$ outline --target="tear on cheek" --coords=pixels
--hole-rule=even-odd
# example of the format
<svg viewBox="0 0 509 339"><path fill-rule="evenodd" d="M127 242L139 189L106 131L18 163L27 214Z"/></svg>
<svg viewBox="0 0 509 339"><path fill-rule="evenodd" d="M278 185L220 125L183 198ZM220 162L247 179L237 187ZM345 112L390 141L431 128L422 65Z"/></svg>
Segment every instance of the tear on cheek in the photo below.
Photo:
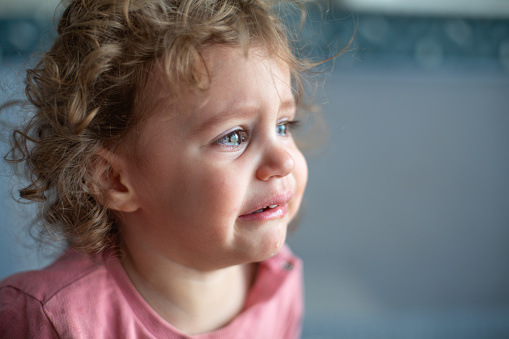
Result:
<svg viewBox="0 0 509 339"><path fill-rule="evenodd" d="M277 235L276 244L275 242L276 249L279 249L281 246L283 241L281 239L281 225L278 225L277 230Z"/></svg>
<svg viewBox="0 0 509 339"><path fill-rule="evenodd" d="M286 226L283 227L281 224L279 224L275 233L275 238L272 245L271 257L278 253L285 242L286 234Z"/></svg>

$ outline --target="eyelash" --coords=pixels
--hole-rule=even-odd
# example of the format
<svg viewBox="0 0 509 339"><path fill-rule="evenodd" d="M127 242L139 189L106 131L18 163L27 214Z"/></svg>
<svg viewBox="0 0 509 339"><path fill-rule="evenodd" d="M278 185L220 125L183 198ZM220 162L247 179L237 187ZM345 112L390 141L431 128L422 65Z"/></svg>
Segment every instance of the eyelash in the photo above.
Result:
<svg viewBox="0 0 509 339"><path fill-rule="evenodd" d="M242 144L246 142L248 138L248 132L243 129L239 129L231 132L216 140L214 143L223 147L234 149L240 148ZM279 122L276 126L276 134L280 136L286 137L291 135L291 130L299 126L300 121L296 120L286 120ZM282 127L285 129L284 134L279 134L278 129ZM230 143L236 143L233 145Z"/></svg>

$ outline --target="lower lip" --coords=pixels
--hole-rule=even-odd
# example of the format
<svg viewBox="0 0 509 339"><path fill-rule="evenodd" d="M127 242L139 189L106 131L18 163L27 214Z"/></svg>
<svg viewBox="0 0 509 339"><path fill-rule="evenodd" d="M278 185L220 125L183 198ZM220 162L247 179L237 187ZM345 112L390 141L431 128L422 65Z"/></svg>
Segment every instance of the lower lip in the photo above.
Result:
<svg viewBox="0 0 509 339"><path fill-rule="evenodd" d="M286 205L282 205L276 207L272 209L268 209L262 212L251 214L243 215L239 216L239 220L246 221L266 221L283 218L286 214L287 213L287 209Z"/></svg>

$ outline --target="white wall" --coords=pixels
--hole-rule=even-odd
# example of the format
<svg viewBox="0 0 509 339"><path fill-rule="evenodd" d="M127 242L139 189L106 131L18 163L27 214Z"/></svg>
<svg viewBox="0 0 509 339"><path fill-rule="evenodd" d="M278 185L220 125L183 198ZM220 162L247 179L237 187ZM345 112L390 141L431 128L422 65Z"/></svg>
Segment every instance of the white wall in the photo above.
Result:
<svg viewBox="0 0 509 339"><path fill-rule="evenodd" d="M338 3L354 11L362 11L398 14L436 15L443 16L466 16L496 18L505 18L509 17L509 1L505 0L334 0Z"/></svg>

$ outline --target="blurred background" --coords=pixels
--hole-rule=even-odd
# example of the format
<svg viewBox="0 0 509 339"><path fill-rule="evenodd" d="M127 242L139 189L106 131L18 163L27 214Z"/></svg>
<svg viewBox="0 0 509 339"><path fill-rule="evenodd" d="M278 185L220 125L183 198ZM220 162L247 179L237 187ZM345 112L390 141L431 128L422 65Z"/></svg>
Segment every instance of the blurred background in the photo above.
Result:
<svg viewBox="0 0 509 339"><path fill-rule="evenodd" d="M316 59L328 56L344 47L356 31L350 50L326 66L320 75L316 101L321 104L327 132L318 132L325 142L308 152L310 178L299 227L288 239L292 249L303 258L305 266L306 310L303 338L430 338L509 338L509 0L338 0L317 2L308 9L308 22L302 38L303 52ZM19 97L23 89L23 71L28 57L48 47L54 34L53 11L59 1L41 0L4 0L0 5L0 102ZM2 174L0 181L0 279L17 271L41 267L49 259L34 250L23 226L29 221L28 213L11 201L9 190L13 178ZM2 120L13 121L13 117L3 113Z"/></svg>

